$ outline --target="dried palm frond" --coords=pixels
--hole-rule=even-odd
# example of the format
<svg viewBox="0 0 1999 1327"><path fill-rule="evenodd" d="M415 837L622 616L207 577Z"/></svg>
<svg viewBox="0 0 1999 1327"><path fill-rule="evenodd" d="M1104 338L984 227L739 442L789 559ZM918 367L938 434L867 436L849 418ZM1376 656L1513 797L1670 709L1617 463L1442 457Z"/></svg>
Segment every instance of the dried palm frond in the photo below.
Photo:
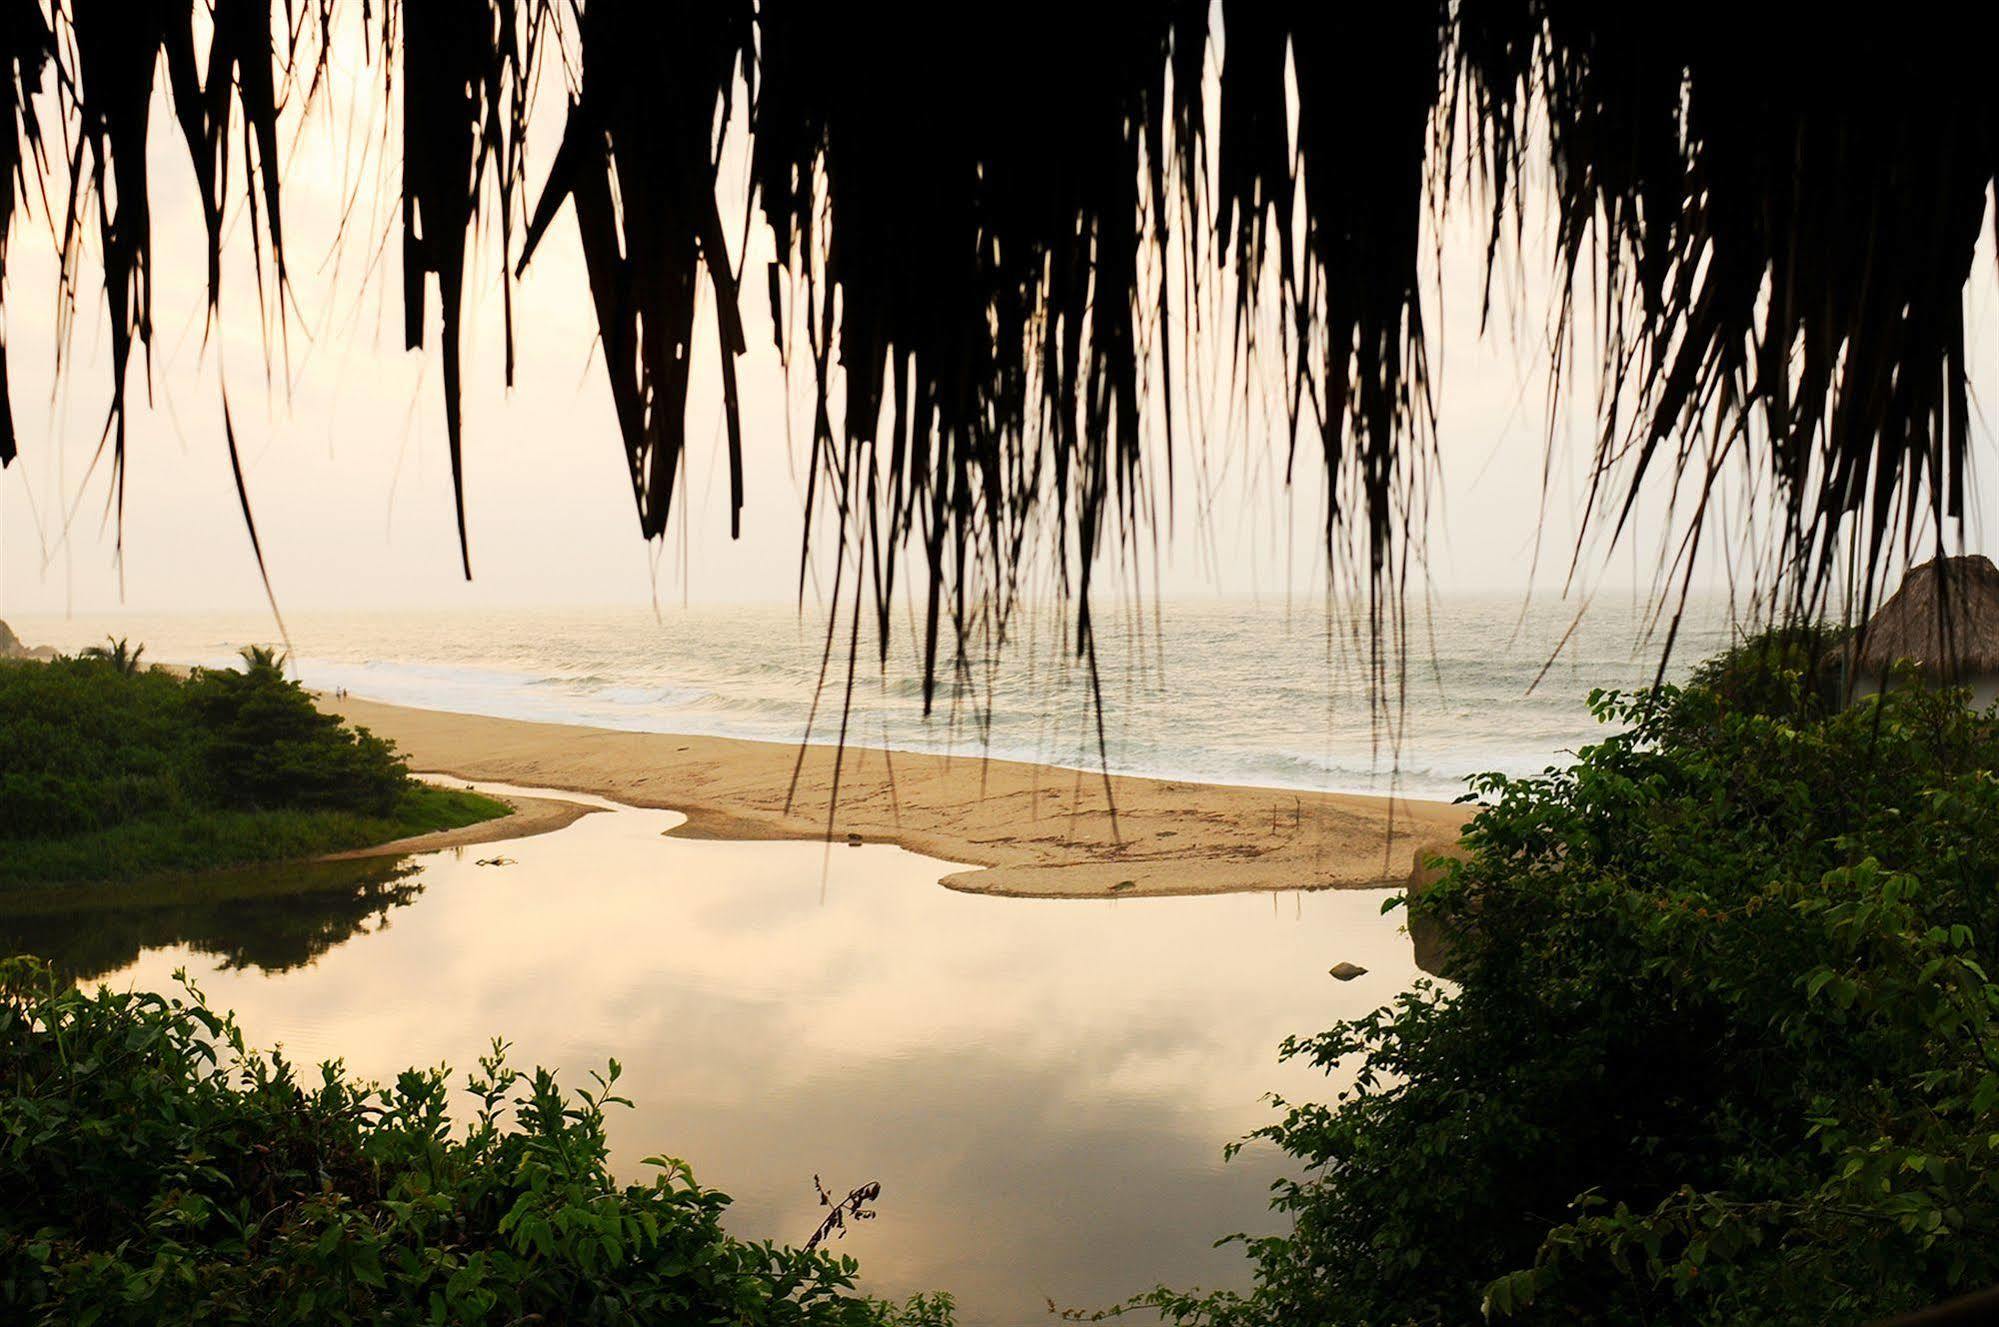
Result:
<svg viewBox="0 0 1999 1327"><path fill-rule="evenodd" d="M38 178L46 171L41 126L34 99L41 89L44 70L55 55L53 35L35 0L6 0L0 11L0 277L4 277L11 224L16 206L16 191L27 184L27 172L32 162ZM4 326L0 326L0 467L10 463L18 452L8 380ZM0 301L0 317L4 317L4 303Z"/></svg>
<svg viewBox="0 0 1999 1327"><path fill-rule="evenodd" d="M682 452L698 283L705 269L717 301L731 477L732 531L738 531L742 501L742 445L734 360L747 349L737 311L736 286L716 195L717 159L732 88L740 70L753 70L752 8L745 0L664 5L650 0L594 0L581 13L581 91L571 105L561 144L529 226L523 268L563 202L573 204L643 536L663 535Z"/></svg>
<svg viewBox="0 0 1999 1327"><path fill-rule="evenodd" d="M527 224L523 264L564 202L574 206L642 535L660 535L683 454L696 307L704 284L715 300L734 512L743 502L736 359L745 352L733 262L717 196L721 143L737 96L751 107L751 184L779 256L768 281L781 354L806 360L816 386L809 499L834 513L841 567L869 580L882 631L905 553L925 566L925 675L976 628L1001 635L1030 560L1046 548L1075 612L1074 648L1093 657L1092 576L1106 550L1136 544L1159 520L1148 458L1170 454L1173 340L1195 336L1205 278L1228 271L1235 356L1275 360L1286 388L1290 455L1314 447L1329 484L1326 538L1380 607L1400 597L1435 432L1418 262L1428 199L1466 206L1453 178L1462 125L1491 216L1491 261L1543 175L1552 183L1561 337L1597 328L1601 382L1592 515L1620 536L1647 476L1662 476L1701 530L1726 464L1743 463L1774 510L1776 574L1797 612L1817 611L1842 570L1866 584L1924 540L1943 547L1963 515L1971 417L1961 300L1999 166L1999 109L1981 65L1999 45L1999 10L1913 5L1861 25L1790 0L1641 7L1570 0L1432 0L1345 7L1291 0L1031 0L946 14L911 0L672 0L363 0L363 21L401 85L406 332L423 343L428 282L438 283L447 420L463 549L460 341L467 250L492 215L510 269L516 220ZM245 125L245 196L260 213L279 288L286 280L273 140L305 22L333 41L332 0L301 16L262 0L4 0L9 181L48 174L34 92L48 60L70 155L65 290L72 291L84 200L96 198L116 376L107 434L122 487L126 361L151 331L146 136L159 63L196 170L209 238L212 302L231 117ZM573 16L578 64L561 147L531 212L522 187L536 50ZM202 5L211 35L201 70L190 25Z"/></svg>
<svg viewBox="0 0 1999 1327"><path fill-rule="evenodd" d="M805 333L820 396L812 437L812 479L831 488L845 535L863 525L881 612L893 590L894 550L915 539L928 562L924 674L933 683L944 619L962 641L976 597L991 589L1002 621L1037 503L1052 491L1060 562L1078 566L1078 645L1090 647L1089 581L1109 520L1139 516L1142 393L1136 331L1141 156L1149 142L1156 172L1165 119L1164 72L1176 29L1162 5L1025 3L953 43L949 60L917 56L918 34L935 31L935 10L916 3L875 7L863 22L853 10L801 0L767 0L760 13L762 72L754 129L756 187L782 258L803 276ZM825 400L835 354L846 384L843 403ZM812 231L823 188L828 238L820 255ZM773 324L787 326L773 277Z"/></svg>
<svg viewBox="0 0 1999 1327"><path fill-rule="evenodd" d="M1705 506L1725 455L1761 442L1752 463L1777 481L1782 551L1797 609L1815 608L1834 577L1844 540L1854 540L1860 565L1871 573L1924 522L1936 532L1963 515L1969 426L1961 299L1999 162L1999 103L1983 85L1999 21L1990 13L1917 5L1870 23L1843 23L1799 3L1602 6L1573 0L1460 0L1458 53L1486 133L1488 174L1503 181L1519 173L1526 118L1537 104L1545 112L1559 212L1558 258L1572 294L1593 262L1605 310L1605 406L1598 450L1599 492L1621 529L1647 471L1667 464Z"/></svg>
<svg viewBox="0 0 1999 1327"><path fill-rule="evenodd" d="M461 341L467 243L480 220L485 177L492 176L497 197L503 273L510 260L514 202L523 171L526 104L548 0L424 0L398 8L385 4L382 22L383 66L394 77L393 51L399 35L403 86L403 283L406 347L419 349L426 339L426 279L435 277L440 308L440 353L458 540L465 576L472 575L463 496ZM511 288L506 306L506 379L511 386L514 369Z"/></svg>

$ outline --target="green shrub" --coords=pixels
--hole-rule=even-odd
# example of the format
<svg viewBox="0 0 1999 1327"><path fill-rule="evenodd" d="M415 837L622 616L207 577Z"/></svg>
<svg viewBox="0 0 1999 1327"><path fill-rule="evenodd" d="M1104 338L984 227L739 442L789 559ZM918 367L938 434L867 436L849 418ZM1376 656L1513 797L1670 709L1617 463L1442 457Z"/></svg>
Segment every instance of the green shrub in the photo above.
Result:
<svg viewBox="0 0 1999 1327"><path fill-rule="evenodd" d="M200 735L187 712L182 681L162 672L128 674L101 660L69 659L48 663L0 662L0 805L0 840L53 836L99 829L140 814L178 810L206 794L198 771Z"/></svg>
<svg viewBox="0 0 1999 1327"><path fill-rule="evenodd" d="M432 789L413 779L390 743L320 712L303 688L285 677L269 653L246 654L244 671L197 670L188 678L137 666L138 651L128 648L101 656L36 663L0 663L0 883L44 883L214 868L357 847L428 830L472 823L505 813L504 804L473 794Z"/></svg>
<svg viewBox="0 0 1999 1327"><path fill-rule="evenodd" d="M1583 752L1572 768L1529 779L1480 781L1489 804L1467 830L1467 857L1415 905L1450 936L1454 985L1423 982L1387 1008L1286 1046L1286 1054L1357 1073L1353 1088L1328 1105L1292 1104L1265 1135L1304 1167L1276 1196L1291 1233L1249 1243L1257 1284L1247 1295L1148 1297L1179 1323L1462 1323L1488 1316L1521 1322L1776 1323L1864 1321L1999 1281L1999 991L1987 975L1999 957L1999 807L1994 724L1945 694L1911 688L1845 711L1694 688L1592 698L1599 715L1631 726Z"/></svg>
<svg viewBox="0 0 1999 1327"><path fill-rule="evenodd" d="M649 1182L620 1185L608 1170L605 1111L620 1104L615 1060L589 1091L565 1093L548 1071L513 1072L499 1043L467 1084L477 1108L464 1128L452 1123L444 1070L408 1071L386 1089L351 1082L335 1063L303 1076L281 1058L250 1054L233 1022L210 1011L190 985L191 998L67 989L26 959L0 965L0 1320L24 1324L495 1324L524 1323L797 1325L801 1327L947 1327L949 1298L921 1297L897 1308L855 1295L853 1260L730 1237L720 1226L728 1197L696 1183L684 1162L652 1157Z"/></svg>
<svg viewBox="0 0 1999 1327"><path fill-rule="evenodd" d="M1772 627L1742 639L1728 649L1694 667L1687 689L1703 693L1722 705L1763 715L1818 719L1837 711L1848 699L1849 632L1845 627L1812 622L1801 622Z"/></svg>
<svg viewBox="0 0 1999 1327"><path fill-rule="evenodd" d="M188 686L188 701L203 726L206 766L213 785L229 805L251 808L332 809L378 816L390 815L409 782L408 772L389 744L363 729L348 730L337 717L319 711L308 694L271 662L249 661L244 671L198 671Z"/></svg>

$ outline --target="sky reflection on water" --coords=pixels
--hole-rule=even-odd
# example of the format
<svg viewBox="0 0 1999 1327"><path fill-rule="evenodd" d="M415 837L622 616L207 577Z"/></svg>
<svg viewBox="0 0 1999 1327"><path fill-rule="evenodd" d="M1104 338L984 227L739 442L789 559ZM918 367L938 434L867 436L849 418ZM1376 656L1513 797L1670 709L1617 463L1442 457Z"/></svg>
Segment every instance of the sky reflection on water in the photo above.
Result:
<svg viewBox="0 0 1999 1327"><path fill-rule="evenodd" d="M1246 1272L1240 1250L1210 1248L1218 1235L1275 1228L1265 1203L1282 1160L1261 1146L1224 1165L1222 1146L1272 1118L1264 1092L1324 1099L1337 1086L1274 1057L1280 1039L1383 1004L1416 976L1398 914L1380 915L1381 891L1094 902L1015 900L957 894L934 885L940 864L895 848L669 840L674 814L617 808L549 836L414 859L415 873L393 878L380 863L313 895L158 899L114 914L53 906L38 917L0 917L0 937L70 954L71 970L122 986L165 988L184 965L219 1007L234 1008L252 1042L307 1062L337 1056L368 1078L448 1061L458 1082L495 1034L511 1040L517 1064L550 1064L574 1087L615 1054L636 1109L612 1118L621 1173L655 1152L688 1158L703 1181L735 1195L729 1225L740 1234L799 1242L818 1222L812 1175L836 1190L881 1180L880 1219L858 1225L837 1248L861 1259L868 1290L892 1296L937 1287L959 1295L966 1323L1048 1321L1047 1305L1099 1307L1156 1284L1240 1285ZM1325 972L1343 958L1371 972L1344 986Z"/></svg>

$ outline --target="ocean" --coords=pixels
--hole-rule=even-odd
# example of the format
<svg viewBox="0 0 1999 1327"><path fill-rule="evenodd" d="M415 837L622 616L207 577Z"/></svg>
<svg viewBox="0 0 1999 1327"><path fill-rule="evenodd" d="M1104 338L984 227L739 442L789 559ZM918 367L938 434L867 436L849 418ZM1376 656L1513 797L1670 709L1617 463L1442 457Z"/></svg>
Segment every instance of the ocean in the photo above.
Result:
<svg viewBox="0 0 1999 1327"><path fill-rule="evenodd" d="M287 618L295 672L309 686L433 709L617 728L795 742L847 740L899 749L1031 760L1058 766L1237 784L1451 799L1478 773L1536 774L1602 734L1585 704L1591 688L1646 686L1658 672L1666 633L1646 604L1600 598L1579 615L1574 602L1460 594L1410 606L1406 637L1373 665L1360 622L1312 602L1173 601L1100 617L1097 695L1053 612L1023 614L1004 649L976 654L943 671L927 718L913 621L897 622L883 666L866 622L848 691L848 622L842 620L826 668L826 617L781 606L298 614ZM149 661L228 667L245 644L277 642L271 616L85 614L11 619L25 642L75 650L117 634L145 644ZM1731 638L1724 604L1702 601L1688 606L1665 673L1672 679Z"/></svg>

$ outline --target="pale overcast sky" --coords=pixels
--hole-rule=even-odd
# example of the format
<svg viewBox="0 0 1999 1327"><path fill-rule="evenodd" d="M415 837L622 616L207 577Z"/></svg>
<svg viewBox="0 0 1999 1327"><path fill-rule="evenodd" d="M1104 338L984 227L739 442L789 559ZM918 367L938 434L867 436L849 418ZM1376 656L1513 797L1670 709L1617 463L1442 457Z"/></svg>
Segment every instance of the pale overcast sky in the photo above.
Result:
<svg viewBox="0 0 1999 1327"><path fill-rule="evenodd" d="M516 293L519 385L503 391L497 257L483 249L468 313L465 485L475 582L459 578L435 349L402 351L395 165L352 145L379 142L380 93L373 70L342 67L330 106L358 96L363 128L322 110L306 128L287 169L284 202L298 307L290 312L288 348L272 344L279 388L270 392L240 199L235 201L221 325L204 346L202 225L183 148L163 101L154 118L155 336L149 407L145 364L134 358L123 581L113 559L107 464L86 477L108 402L108 339L92 255L67 374L55 384L55 245L42 219L17 225L11 255L5 324L22 456L0 480L0 614L255 610L263 601L229 473L218 402L225 373L271 575L286 610L612 603L790 600L796 584L805 422L787 434L785 384L771 341L761 279L747 282L743 308L750 351L742 366L748 500L742 542L730 543L713 340L697 341L689 487L664 550L640 542L571 218L561 217ZM1443 238L1441 276L1426 293L1441 422L1442 481L1431 525L1428 572L1438 590L1524 588L1537 535L1544 546L1538 586L1558 590L1573 538L1593 400L1585 377L1558 429L1544 521L1546 256L1530 238L1524 298L1502 328L1478 335L1483 234L1466 208ZM1155 574L1165 594L1317 592L1318 485L1284 496L1278 445L1268 428L1250 424L1198 457L1183 438L1181 500ZM1991 552L1995 507L1994 411L1999 408L1999 291L1988 233L1969 304L1980 428L1974 546ZM1647 517L1625 549L1588 560L1605 586L1647 586L1663 530ZM362 238L332 245L341 197L354 190L364 202ZM770 242L758 217L744 270L760 273ZM1214 499L1202 504L1185 475L1205 473ZM798 406L810 376L803 366L790 386ZM530 161L530 188L538 188L545 150ZM725 212L740 215L741 193L728 191Z"/></svg>

